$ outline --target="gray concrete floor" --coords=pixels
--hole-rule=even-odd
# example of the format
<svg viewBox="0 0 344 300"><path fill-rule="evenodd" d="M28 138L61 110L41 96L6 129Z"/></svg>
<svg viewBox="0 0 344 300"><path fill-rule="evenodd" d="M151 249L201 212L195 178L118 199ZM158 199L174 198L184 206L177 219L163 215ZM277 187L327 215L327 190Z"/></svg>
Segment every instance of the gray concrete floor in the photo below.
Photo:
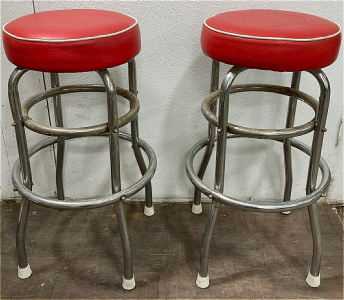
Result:
<svg viewBox="0 0 344 300"><path fill-rule="evenodd" d="M195 282L199 266L200 247L209 204L204 204L204 212L200 215L192 215L191 205L185 203L157 204L155 208L156 214L152 217L147 217L142 214L142 203L128 203L126 207L128 223L132 245L136 288L130 292L121 289L122 271L122 251L113 207L107 207L85 211L59 211L31 205L27 231L27 245L28 259L34 274L24 281L17 278L17 266L15 246L15 234L19 205L13 202L3 202L1 206L1 299L225 299L343 299L343 225L330 205L319 205L324 248L321 274L322 280L320 288L311 288L304 282L309 269L312 252L312 241L308 218L307 209L296 210L287 216L278 213L268 214L245 212L222 206L212 241L209 269L210 279L210 287L204 290L197 288Z"/></svg>

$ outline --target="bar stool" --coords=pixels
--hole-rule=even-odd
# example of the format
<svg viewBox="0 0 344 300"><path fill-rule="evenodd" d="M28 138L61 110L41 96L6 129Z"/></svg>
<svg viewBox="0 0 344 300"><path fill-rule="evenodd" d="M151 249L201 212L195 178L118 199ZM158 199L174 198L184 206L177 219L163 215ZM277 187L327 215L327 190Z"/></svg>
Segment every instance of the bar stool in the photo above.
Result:
<svg viewBox="0 0 344 300"><path fill-rule="evenodd" d="M283 212L287 214L292 210L308 207L313 239L313 254L311 267L306 280L311 287L320 286L321 235L316 201L323 197L330 183L330 171L326 162L321 156L321 151L330 96L330 86L327 78L321 69L333 63L337 58L341 41L341 30L339 26L323 18L296 12L272 10L242 10L222 13L204 20L201 37L202 51L213 60L210 93L202 103L202 112L209 123L208 138L199 142L192 147L187 155L186 164L187 175L195 187L193 210L196 214L202 211L200 196L204 194L212 200L201 248L200 268L196 283L201 289L209 286L208 264L210 243L220 204L224 204L240 209L259 212ZM260 201L245 201L224 194L224 176L227 138L242 137L276 140L283 143L285 167L285 187L283 201L278 200L267 203ZM229 95L245 91L266 92L290 96L285 129L261 129L244 127L228 122ZM283 72L293 72L291 87L261 84L232 85L235 78L248 69L256 69ZM291 145L310 156L306 192L306 196L291 201L292 178ZM315 77L320 87L319 101L299 90L301 71L306 71ZM298 99L305 102L314 110L315 118L300 126L294 126L295 112ZM210 188L204 184L203 179L215 142L216 143L215 189ZM220 62L233 66L224 78L220 89L218 88L219 80L219 66ZM313 131L313 140L311 148L293 138ZM194 170L193 161L195 156L204 146L205 150L198 172ZM322 173L321 183L316 184L319 166ZM218 116L216 116L216 105L217 98L219 103Z"/></svg>
<svg viewBox="0 0 344 300"><path fill-rule="evenodd" d="M114 204L122 243L124 262L124 273L122 287L128 291L135 287L132 263L131 250L124 211L123 202L144 187L146 195L145 214L149 216L153 215L151 180L155 172L157 161L153 149L145 142L139 138L138 125L139 102L137 98L136 69L134 57L139 53L141 46L139 25L135 18L117 12L87 9L74 9L42 12L23 16L3 26L3 45L8 58L16 67L9 80L9 99L13 117L19 156L12 170L12 180L22 199L17 231L18 276L23 279L29 277L32 272L27 260L25 245L25 232L30 202L54 209L89 209ZM62 175L65 140L89 136L104 136L109 137L112 194L104 197L72 200L65 198ZM90 92L107 93L107 123L85 127L75 128L63 127L61 94ZM57 143L56 179L58 199L41 196L32 191L32 179L30 163L30 157L44 148ZM142 175L138 181L125 189L121 190L119 139L131 142L134 153ZM31 97L21 105L18 88L19 79L29 70L45 72L50 72L52 88ZM38 123L30 118L29 111L35 104L49 97L53 97L56 126L49 126ZM95 70L102 80L103 85L72 85L60 86L58 73L90 72ZM115 87L114 82L107 68L115 67L128 62L129 82L129 90ZM37 133L51 136L28 149L25 127ZM130 108L123 116L118 117L117 95L129 100ZM131 122L131 135L120 132L119 128ZM149 162L147 168L141 149L146 153Z"/></svg>

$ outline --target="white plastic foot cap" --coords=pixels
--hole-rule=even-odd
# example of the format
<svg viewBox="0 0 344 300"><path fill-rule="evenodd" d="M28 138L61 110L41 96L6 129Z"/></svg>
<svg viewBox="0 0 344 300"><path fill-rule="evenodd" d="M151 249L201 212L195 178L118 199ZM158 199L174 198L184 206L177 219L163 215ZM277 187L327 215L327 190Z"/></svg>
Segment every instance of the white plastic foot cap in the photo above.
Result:
<svg viewBox="0 0 344 300"><path fill-rule="evenodd" d="M18 277L21 279L25 279L29 277L32 273L32 271L28 263L27 267L23 268L20 268L18 265Z"/></svg>
<svg viewBox="0 0 344 300"><path fill-rule="evenodd" d="M192 212L195 214L201 214L202 212L202 206L201 204L197 205L193 204L192 207Z"/></svg>
<svg viewBox="0 0 344 300"><path fill-rule="evenodd" d="M144 214L147 216L153 216L155 212L154 207L155 206L149 207L145 206L144 209Z"/></svg>
<svg viewBox="0 0 344 300"><path fill-rule="evenodd" d="M134 275L132 279L125 279L123 276L123 280L122 285L123 289L127 290L131 290L135 288L135 282Z"/></svg>
<svg viewBox="0 0 344 300"><path fill-rule="evenodd" d="M290 211L286 211L282 212L282 214L288 215L292 212Z"/></svg>
<svg viewBox="0 0 344 300"><path fill-rule="evenodd" d="M199 288L203 288L203 289L208 287L209 285L209 275L205 276L207 277L202 277L198 274L196 282L196 284Z"/></svg>
<svg viewBox="0 0 344 300"><path fill-rule="evenodd" d="M320 273L318 276L314 276L309 272L307 277L306 280L307 284L312 287L319 287L320 285Z"/></svg>

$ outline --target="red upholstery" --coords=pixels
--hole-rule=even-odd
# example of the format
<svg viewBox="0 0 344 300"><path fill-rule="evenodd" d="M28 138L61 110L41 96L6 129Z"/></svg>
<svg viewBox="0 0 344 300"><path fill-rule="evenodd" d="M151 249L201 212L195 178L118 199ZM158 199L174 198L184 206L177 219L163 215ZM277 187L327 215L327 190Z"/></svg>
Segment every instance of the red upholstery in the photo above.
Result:
<svg viewBox="0 0 344 300"><path fill-rule="evenodd" d="M110 11L85 9L75 9L71 10L59 10L42 12L23 16L5 25L3 29L3 43L7 58L19 68L50 72L77 72L97 70L116 66L127 62L133 58L139 53L141 45L139 28L136 19L126 15Z"/></svg>
<svg viewBox="0 0 344 300"><path fill-rule="evenodd" d="M273 10L244 10L242 11L233 11L219 14L209 18L204 21L201 37L201 45L205 54L212 58L225 63L244 67L278 71L299 71L326 67L334 62L338 56L341 40L341 30L339 26L325 19L311 15L296 12Z"/></svg>

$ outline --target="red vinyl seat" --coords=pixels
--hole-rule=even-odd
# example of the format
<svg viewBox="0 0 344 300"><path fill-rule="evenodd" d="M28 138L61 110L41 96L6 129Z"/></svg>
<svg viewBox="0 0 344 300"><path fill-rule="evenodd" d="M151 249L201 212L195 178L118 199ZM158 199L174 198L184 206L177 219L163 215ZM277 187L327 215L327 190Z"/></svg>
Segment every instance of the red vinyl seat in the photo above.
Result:
<svg viewBox="0 0 344 300"><path fill-rule="evenodd" d="M35 13L21 17L3 26L3 45L8 59L16 66L25 69L49 72L78 72L99 70L112 67L126 63L132 59L139 53L141 46L139 26L135 18L117 12L91 9L75 9L71 10L58 10Z"/></svg>
<svg viewBox="0 0 344 300"><path fill-rule="evenodd" d="M322 68L331 64L337 59L341 41L341 27L328 20L315 16L297 12L274 10L244 10L242 11L231 11L212 16L204 21L201 37L201 44L203 52L211 58L228 64L250 68L278 71L298 71Z"/></svg>

